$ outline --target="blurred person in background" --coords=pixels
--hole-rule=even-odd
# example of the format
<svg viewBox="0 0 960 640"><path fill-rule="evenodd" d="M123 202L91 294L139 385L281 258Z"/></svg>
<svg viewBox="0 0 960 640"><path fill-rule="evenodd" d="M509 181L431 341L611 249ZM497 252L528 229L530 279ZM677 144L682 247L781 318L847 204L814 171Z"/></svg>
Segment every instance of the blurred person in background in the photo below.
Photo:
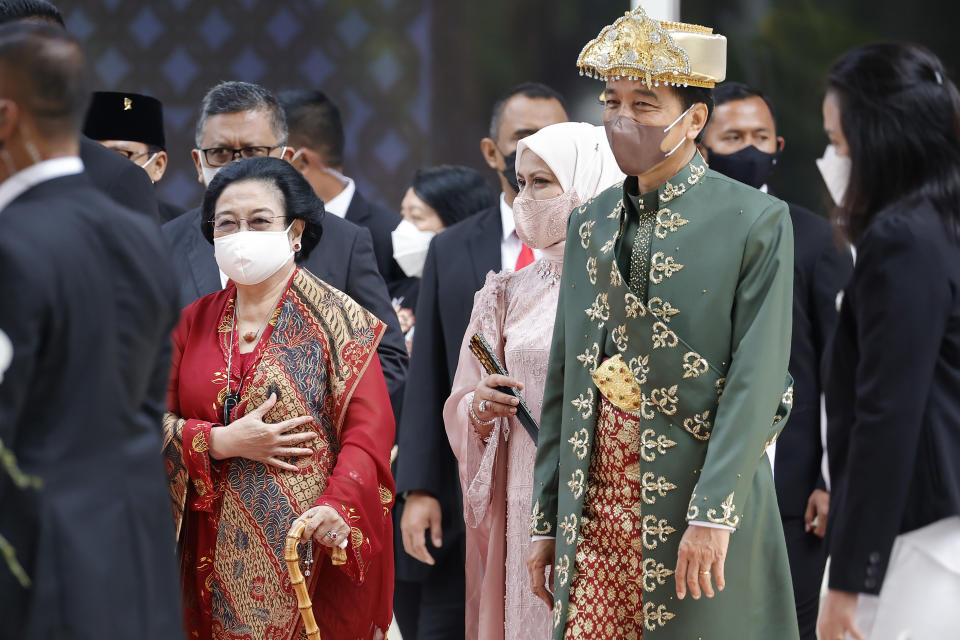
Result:
<svg viewBox="0 0 960 640"><path fill-rule="evenodd" d="M291 162L306 178L324 203L326 212L370 230L378 267L392 297L397 297L393 286L404 277L392 254L391 233L401 220L397 213L370 202L359 192L353 179L344 174L345 135L339 107L321 90L299 89L282 91L276 94L286 114L289 132L289 143L294 152Z"/></svg>
<svg viewBox="0 0 960 640"><path fill-rule="evenodd" d="M227 287L201 298L185 310L173 335L173 359L164 429L164 447L179 541L183 552L182 579L188 635L201 640L232 638L239 632L253 638L300 638L302 625L297 597L282 559L287 532L298 518L307 523L303 534L306 581L322 638L382 640L390 623L393 585L392 529L389 511L394 499L388 460L394 437L393 415L376 349L386 326L344 294L302 267L323 235L324 206L305 179L286 161L264 157L229 164L212 180L203 200L203 237L215 250L217 263L230 277ZM345 550L346 558L334 561L335 550Z"/></svg>
<svg viewBox="0 0 960 640"><path fill-rule="evenodd" d="M397 283L393 291L393 303L406 339L408 351L412 348L416 308L420 280L431 240L440 232L476 213L494 206L496 199L485 178L473 169L462 166L444 165L418 169L401 202L401 221L391 235L394 258L407 277Z"/></svg>
<svg viewBox="0 0 960 640"><path fill-rule="evenodd" d="M789 370L794 379L794 403L789 422L774 445L767 450L773 464L779 509L786 539L801 639L814 640L826 554L825 535L830 496L821 471L824 451L821 425L822 361L836 323L838 294L849 279L853 267L852 254L837 247L829 220L793 203L788 203L794 234L793 326ZM712 169L762 191L769 191L769 184L785 146L785 140L778 132L773 104L759 90L737 82L725 82L714 90L715 108L704 134L703 143L707 150L707 162Z"/></svg>
<svg viewBox="0 0 960 640"><path fill-rule="evenodd" d="M133 93L107 92L100 91L93 94L83 129L85 135L144 169L154 186L162 179L168 166L163 120L163 108L160 101L152 97ZM161 224L171 220L184 212L180 207L158 200Z"/></svg>
<svg viewBox="0 0 960 640"><path fill-rule="evenodd" d="M222 168L240 159L267 156L291 160L295 152L287 144L286 118L280 105L272 93L253 83L230 81L212 87L202 101L196 134L196 148L192 152L199 181L206 186ZM401 333L382 278L378 272L369 233L364 229L334 215L324 217L322 236L304 266L323 281L344 292L387 325L387 333L377 347L391 397L399 396L406 378L407 354ZM217 265L212 248L203 235L200 209L196 208L165 224L163 232L170 246L181 289L181 304L185 307L201 296L225 288L229 277Z"/></svg>
<svg viewBox="0 0 960 640"><path fill-rule="evenodd" d="M160 453L160 430L170 358L170 331L178 318L177 289L166 248L154 222L117 204L94 186L80 157L80 130L89 95L85 57L77 41L59 27L34 24L10 24L0 27L0 269L0 335L7 335L14 356L0 386L0 442L9 450L0 473L0 530L6 559L14 558L25 570L20 582L0 561L0 638L139 638L165 640L182 636L182 619L177 585L175 547ZM13 458L22 472L43 484L24 488L7 471ZM107 153L143 176L143 171L101 147Z"/></svg>
<svg viewBox="0 0 960 640"><path fill-rule="evenodd" d="M567 225L571 211L625 178L612 154L603 128L584 123L559 123L545 128L518 142L516 167L519 192L513 203L517 231L524 244L542 253L532 267L513 272L489 273L484 287L475 297L470 323L464 336L452 392L444 407L444 420L451 446L459 463L468 546L477 549L483 561L480 570L467 567L467 620L479 619L479 626L466 626L465 638L489 640L549 638L554 616L530 589L525 563L530 542L530 516L536 441L515 418L517 401L497 390L498 386L520 387L534 419L539 421L553 325L559 292ZM470 338L481 331L510 376L488 375L470 349Z"/></svg>
<svg viewBox="0 0 960 640"><path fill-rule="evenodd" d="M111 199L133 211L144 214L152 220L159 222L159 211L155 191L146 175L112 152L85 136L80 137L80 155L85 167L85 171L96 187L108 195ZM45 0L2 0L0 4L0 24L19 21L35 23L44 23L61 28L65 27L63 18L57 7Z"/></svg>
<svg viewBox="0 0 960 640"><path fill-rule="evenodd" d="M960 626L960 376L960 95L941 61L927 49L913 44L875 44L852 49L839 58L830 70L823 108L824 129L831 145L819 166L836 200L838 227L856 249L856 265L842 302L827 379L828 452L832 490L827 538L830 557L829 588L817 626L822 640L848 639L954 638Z"/></svg>
<svg viewBox="0 0 960 640"><path fill-rule="evenodd" d="M449 445L442 418L443 406L450 393L463 336L468 323L474 295L482 287L488 271L516 270L534 262L534 250L524 246L515 230L512 205L517 192L514 162L518 141L544 127L568 120L562 95L540 83L524 83L509 90L493 105L489 136L481 140L481 151L488 166L497 173L502 190L498 206L490 207L445 230L431 242L424 265L416 311L416 331L410 373L411 384L406 388L398 434L399 456L397 462L398 493L403 498L400 509L403 546L407 555L398 560L398 576L421 583L421 605L413 613L396 608L401 629L409 639L458 638L464 629L464 562L480 562L477 557L464 560L464 528L457 462Z"/></svg>

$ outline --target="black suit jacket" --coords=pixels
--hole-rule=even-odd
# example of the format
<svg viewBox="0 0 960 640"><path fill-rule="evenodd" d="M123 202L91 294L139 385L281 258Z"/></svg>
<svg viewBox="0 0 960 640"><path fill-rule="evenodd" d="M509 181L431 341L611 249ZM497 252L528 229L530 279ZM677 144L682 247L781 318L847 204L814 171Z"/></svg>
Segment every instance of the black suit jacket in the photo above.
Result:
<svg viewBox="0 0 960 640"><path fill-rule="evenodd" d="M146 214L155 221L160 222L159 208L153 185L143 169L100 144L86 137L81 137L80 146L80 157L84 164L86 173L95 186L116 202L134 211Z"/></svg>
<svg viewBox="0 0 960 640"><path fill-rule="evenodd" d="M483 286L487 272L501 269L501 226L500 210L497 206L478 213L448 228L434 238L429 249L420 286L410 373L411 384L407 386L398 433L397 493L415 490L427 491L439 500L443 513L444 551L454 547L446 539L454 540L463 533L464 528L457 461L450 447L442 417L443 405L449 396L457 366L461 344L471 315L474 295Z"/></svg>
<svg viewBox="0 0 960 640"><path fill-rule="evenodd" d="M845 292L833 348L827 389L829 461L833 492L828 529L831 562L830 587L851 592L879 593L896 535L960 513L960 265L960 245L950 237L932 205L924 201L879 214L857 243L857 262L852 279Z"/></svg>
<svg viewBox="0 0 960 640"><path fill-rule="evenodd" d="M0 386L0 439L14 452L23 471L43 478L41 490L16 488L6 473L0 471L0 533L15 546L17 557L34 584L23 590L0 561L0 638L151 638L156 640L183 637L175 545L166 480L161 457L161 424L170 360L169 335L179 311L172 268L154 222L115 204L82 175L52 179L25 192L0 214L0 300L0 327L14 344L14 359Z"/></svg>
<svg viewBox="0 0 960 640"><path fill-rule="evenodd" d="M838 248L833 237L831 225L827 220L800 206L789 204L795 242L793 327L789 370L794 379L794 403L790 418L778 441L774 475L780 511L783 517L802 517L809 497L815 488L826 488L821 475L822 447L820 400L822 392L821 361L836 323L838 294L849 280L853 267L852 254Z"/></svg>
<svg viewBox="0 0 960 640"><path fill-rule="evenodd" d="M399 328L399 321L391 305L383 280L377 271L369 234L364 230L349 222L330 214L324 216L322 237L302 266L331 286L344 292L386 324L387 330L378 348L378 352L391 399L400 399L406 376L408 358L404 340ZM170 247L180 288L180 305L185 307L200 297L221 289L220 273L215 260L213 247L201 233L200 209L193 209L161 227Z"/></svg>
<svg viewBox="0 0 960 640"><path fill-rule="evenodd" d="M162 200L158 200L159 214L159 219L161 224L164 224L176 218L185 213L185 210L177 206Z"/></svg>
<svg viewBox="0 0 960 640"><path fill-rule="evenodd" d="M391 234L403 218L399 214L372 203L362 196L359 191L355 191L346 213L346 220L368 229L371 235L378 268L392 295L394 294L393 283L405 278L405 274L393 258L393 250Z"/></svg>

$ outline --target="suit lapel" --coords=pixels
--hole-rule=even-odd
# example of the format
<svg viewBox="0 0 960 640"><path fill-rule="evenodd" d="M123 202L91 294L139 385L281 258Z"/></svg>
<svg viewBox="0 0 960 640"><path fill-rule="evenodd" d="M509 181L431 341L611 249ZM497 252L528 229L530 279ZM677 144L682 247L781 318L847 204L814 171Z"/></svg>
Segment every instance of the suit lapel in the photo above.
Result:
<svg viewBox="0 0 960 640"><path fill-rule="evenodd" d="M355 191L345 214L345 219L358 225L365 226L364 221L368 216L368 206L365 200L359 192Z"/></svg>
<svg viewBox="0 0 960 640"><path fill-rule="evenodd" d="M473 268L475 290L482 288L487 274L490 270L499 271L503 268L502 261L501 246L502 226L499 205L478 214L477 225L477 232L471 235L468 242L468 247Z"/></svg>
<svg viewBox="0 0 960 640"><path fill-rule="evenodd" d="M189 247L187 254L190 269L197 287L199 298L222 288L219 271L214 255L213 247L208 243L199 230L199 224L200 214L199 210L195 210L193 217L195 222L195 230L187 234L186 240Z"/></svg>

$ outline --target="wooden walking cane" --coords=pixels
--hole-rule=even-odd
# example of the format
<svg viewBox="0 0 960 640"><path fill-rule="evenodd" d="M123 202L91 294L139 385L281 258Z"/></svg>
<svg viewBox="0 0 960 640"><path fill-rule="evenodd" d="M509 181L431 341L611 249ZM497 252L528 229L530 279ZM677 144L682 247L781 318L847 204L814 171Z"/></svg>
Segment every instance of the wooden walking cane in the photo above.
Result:
<svg viewBox="0 0 960 640"><path fill-rule="evenodd" d="M298 545L306 525L304 520L296 519L287 535L284 550L284 558L297 598L297 606L304 623L304 627L308 640L321 640L319 629L312 610L312 602L302 573L299 564ZM331 562L335 565L342 565L346 563L346 551L338 546L331 549Z"/></svg>

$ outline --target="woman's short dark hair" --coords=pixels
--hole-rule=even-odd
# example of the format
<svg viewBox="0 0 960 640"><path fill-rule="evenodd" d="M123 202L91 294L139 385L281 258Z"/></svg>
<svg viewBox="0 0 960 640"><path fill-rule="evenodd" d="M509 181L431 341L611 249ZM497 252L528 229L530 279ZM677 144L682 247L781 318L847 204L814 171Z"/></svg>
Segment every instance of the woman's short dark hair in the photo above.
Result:
<svg viewBox="0 0 960 640"><path fill-rule="evenodd" d="M418 197L437 212L446 228L482 210L492 207L496 204L496 197L483 175L473 169L464 166L442 165L440 166L419 169L414 176L411 186Z"/></svg>
<svg viewBox="0 0 960 640"><path fill-rule="evenodd" d="M217 201L225 189L232 184L244 181L261 181L281 191L287 226L295 220L303 220L305 224L301 242L301 250L294 255L296 263L303 263L322 236L322 224L325 213L324 205L305 178L289 163L278 158L258 157L230 163L219 170L204 194L201 226L204 237L213 244L213 222Z"/></svg>
<svg viewBox="0 0 960 640"><path fill-rule="evenodd" d="M834 94L840 106L842 131L850 150L852 169L847 193L837 211L838 225L850 240L856 240L879 212L892 206L907 206L919 199L927 199L937 209L951 235L956 239L960 230L960 95L937 56L925 48L914 44L873 44L855 48L842 55L834 64L828 76L828 90Z"/></svg>

